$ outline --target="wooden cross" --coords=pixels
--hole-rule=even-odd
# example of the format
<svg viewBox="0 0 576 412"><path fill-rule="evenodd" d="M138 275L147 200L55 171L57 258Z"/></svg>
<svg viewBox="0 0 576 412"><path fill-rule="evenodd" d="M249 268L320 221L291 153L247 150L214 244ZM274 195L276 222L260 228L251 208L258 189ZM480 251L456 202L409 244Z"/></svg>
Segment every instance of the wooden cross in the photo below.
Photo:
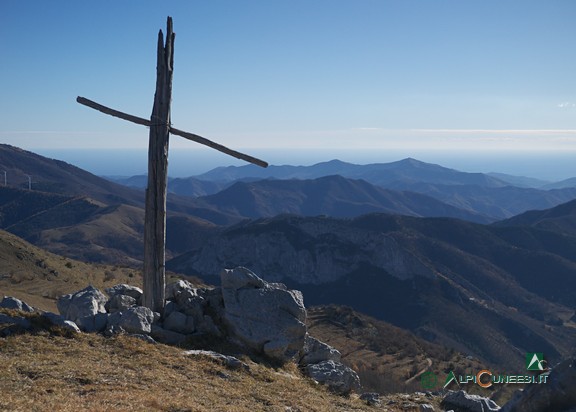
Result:
<svg viewBox="0 0 576 412"><path fill-rule="evenodd" d="M165 257L167 172L169 140L170 133L175 134L210 147L229 155L263 167L269 166L266 162L248 155L235 151L197 135L172 128L170 114L173 70L173 55L175 35L172 26L172 18L168 16L166 42L164 42L162 30L159 30L157 54L157 77L153 108L150 120L130 115L107 107L82 97L77 97L77 102L110 115L139 124L150 127L148 161L148 185L146 191L144 239L144 257L143 276L144 298L143 305L162 314L165 303Z"/></svg>

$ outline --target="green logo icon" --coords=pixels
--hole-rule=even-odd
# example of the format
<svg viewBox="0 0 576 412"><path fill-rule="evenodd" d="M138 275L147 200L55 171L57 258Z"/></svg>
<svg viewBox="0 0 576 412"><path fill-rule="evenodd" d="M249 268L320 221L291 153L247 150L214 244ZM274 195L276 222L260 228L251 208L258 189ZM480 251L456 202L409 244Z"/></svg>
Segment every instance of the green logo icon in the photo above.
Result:
<svg viewBox="0 0 576 412"><path fill-rule="evenodd" d="M422 374L420 379L421 385L423 389L434 389L437 385L437 377L433 372L429 371Z"/></svg>
<svg viewBox="0 0 576 412"><path fill-rule="evenodd" d="M458 384L458 382L455 375L453 371L450 371L450 372L447 377L445 383L443 387L443 389L446 389L447 386L454 381L455 382Z"/></svg>
<svg viewBox="0 0 576 412"><path fill-rule="evenodd" d="M543 353L527 353L526 356L526 369L529 371L542 371L546 369L545 366L546 362L544 359Z"/></svg>

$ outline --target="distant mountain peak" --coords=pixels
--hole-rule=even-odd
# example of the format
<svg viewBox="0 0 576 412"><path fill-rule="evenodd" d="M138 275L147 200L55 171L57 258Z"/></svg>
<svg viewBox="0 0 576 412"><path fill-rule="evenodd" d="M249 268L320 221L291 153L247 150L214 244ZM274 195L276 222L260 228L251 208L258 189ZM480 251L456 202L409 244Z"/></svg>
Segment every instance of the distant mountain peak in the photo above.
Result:
<svg viewBox="0 0 576 412"><path fill-rule="evenodd" d="M403 159L398 162L399 163L420 164L422 164L425 162L423 162L411 157L409 157L404 159Z"/></svg>
<svg viewBox="0 0 576 412"><path fill-rule="evenodd" d="M402 166L408 166L418 168L439 168L447 170L453 170L433 163L428 163L411 157L407 157L409 158L406 158L396 162L392 162L391 164Z"/></svg>
<svg viewBox="0 0 576 412"><path fill-rule="evenodd" d="M352 163L345 162L341 160L337 159L333 159L325 162L321 162L314 165L314 166L323 165L352 165Z"/></svg>

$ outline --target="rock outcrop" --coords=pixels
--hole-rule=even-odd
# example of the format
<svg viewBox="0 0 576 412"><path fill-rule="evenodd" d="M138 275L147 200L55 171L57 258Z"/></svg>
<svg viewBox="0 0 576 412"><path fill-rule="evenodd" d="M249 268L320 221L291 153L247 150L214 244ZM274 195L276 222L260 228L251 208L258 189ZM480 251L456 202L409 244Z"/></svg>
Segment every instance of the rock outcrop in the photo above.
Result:
<svg viewBox="0 0 576 412"><path fill-rule="evenodd" d="M118 333L130 334L152 343L156 341L169 344L179 344L198 336L226 340L240 346L245 353L262 355L278 363L296 361L311 378L340 394L347 394L360 388L359 376L350 368L342 364L340 352L326 344L308 335L306 324L306 311L301 292L287 289L284 284L268 283L246 268L239 267L221 272L222 287L216 288L196 288L187 281L180 280L166 287L166 303L163 316L139 305L142 300L142 290L128 285L119 285L106 289L109 298L91 285L78 292L62 296L57 303L60 314L46 313L40 314L54 324L74 331L101 332L108 336ZM209 356L225 363L228 367L248 369L247 365L236 358L209 351L187 351L188 355ZM0 314L0 324L8 324L28 330L32 324L24 317ZM3 298L0 306L23 311L35 311L26 304L13 298Z"/></svg>
<svg viewBox="0 0 576 412"><path fill-rule="evenodd" d="M319 383L327 385L331 389L336 392L344 395L349 394L352 390L357 391L360 389L360 381L358 375L350 368L340 363L331 360L327 360L319 363L306 366L306 374Z"/></svg>
<svg viewBox="0 0 576 412"><path fill-rule="evenodd" d="M108 333L123 332L140 335L143 334L150 334L152 330L152 325L155 319L155 314L149 308L141 306L133 306L135 307L130 307L123 311L115 312L107 317L106 330Z"/></svg>
<svg viewBox="0 0 576 412"><path fill-rule="evenodd" d="M341 354L339 351L325 343L307 334L305 340L304 345L301 351L299 363L303 365L307 365L319 363L323 361L330 360L337 362L341 362Z"/></svg>
<svg viewBox="0 0 576 412"><path fill-rule="evenodd" d="M208 277L217 277L221 270L221 262L234 266L249 265L257 273L264 273L267 281L277 282L289 280L302 284L320 284L334 282L361 267L367 266L382 269L393 276L403 280L418 276L432 278L437 275L430 267L407 249L403 247L391 236L354 227L343 227L330 219L316 219L286 218L286 221L278 220L281 228L274 228L276 219L269 219L266 231L260 232L258 226L251 224L228 231L215 238L211 238L199 249L181 256L169 263L171 269L183 273L200 273Z"/></svg>
<svg viewBox="0 0 576 412"><path fill-rule="evenodd" d="M106 314L105 306L108 299L102 292L90 285L84 289L74 293L62 296L58 299L57 304L58 309L62 317L75 323L79 326L81 330L88 332L102 331L106 325L106 316L96 316L99 314Z"/></svg>
<svg viewBox="0 0 576 412"><path fill-rule="evenodd" d="M268 283L258 277L246 268L240 267L232 270L225 270L221 272L222 292L224 307L224 319L233 337L254 351L260 352L273 359L283 362L290 360L302 350L306 334L306 313L302 295L299 291L289 290L282 284L274 284Z"/></svg>
<svg viewBox="0 0 576 412"><path fill-rule="evenodd" d="M360 389L360 380L355 371L341 363L341 354L339 351L325 343L307 334L304 343L300 353L299 365L303 367L306 374L316 381L327 386L335 392L344 395Z"/></svg>

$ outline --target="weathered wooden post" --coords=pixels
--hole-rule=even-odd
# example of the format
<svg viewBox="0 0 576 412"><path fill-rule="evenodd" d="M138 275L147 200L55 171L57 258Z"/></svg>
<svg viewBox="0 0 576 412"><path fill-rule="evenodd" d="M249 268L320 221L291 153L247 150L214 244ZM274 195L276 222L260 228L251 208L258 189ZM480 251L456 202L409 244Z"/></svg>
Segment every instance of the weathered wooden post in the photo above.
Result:
<svg viewBox="0 0 576 412"><path fill-rule="evenodd" d="M145 212L143 285L144 289L144 305L156 312L163 312L165 297L165 244L166 222L166 202L168 155L170 127L170 116L173 70L173 58L175 34L173 32L172 19L168 16L166 39L165 45L161 29L158 35L156 78L156 87L149 134L148 173L148 182L146 191Z"/></svg>
<svg viewBox="0 0 576 412"><path fill-rule="evenodd" d="M112 109L80 96L76 97L77 102L107 114L138 124L150 127L149 141L148 180L145 205L144 248L143 283L144 289L144 305L154 311L162 313L165 305L165 260L167 177L169 138L170 133L174 134L207 146L234 157L264 167L269 166L266 162L243 153L238 152L198 135L180 130L172 127L170 113L173 70L174 35L171 17L168 17L166 39L165 43L161 29L158 36L157 63L157 78L153 109L150 120L128 114Z"/></svg>

